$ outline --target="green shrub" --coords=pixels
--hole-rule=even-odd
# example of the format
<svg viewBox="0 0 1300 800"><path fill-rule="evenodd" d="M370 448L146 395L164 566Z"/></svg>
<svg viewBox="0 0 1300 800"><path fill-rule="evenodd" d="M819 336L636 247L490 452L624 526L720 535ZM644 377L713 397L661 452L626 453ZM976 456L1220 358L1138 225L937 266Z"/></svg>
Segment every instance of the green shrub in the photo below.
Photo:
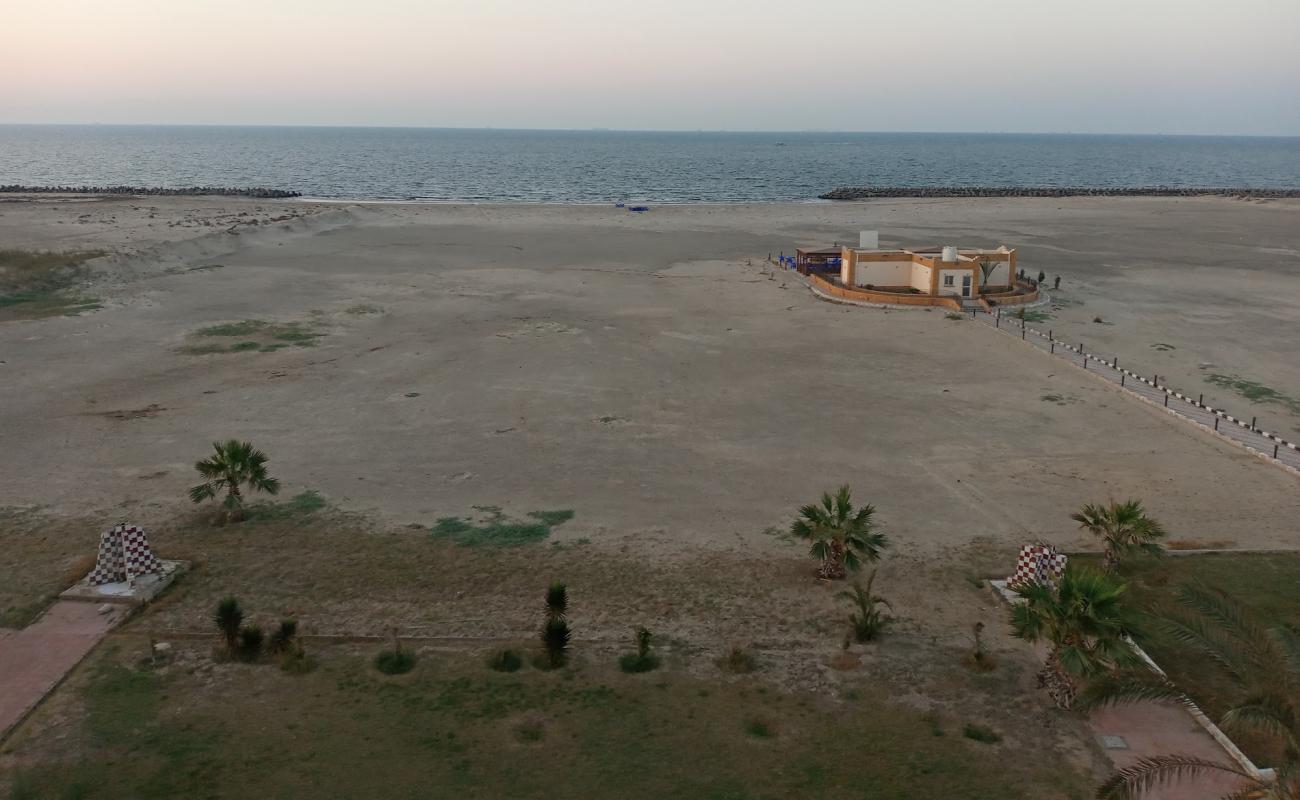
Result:
<svg viewBox="0 0 1300 800"><path fill-rule="evenodd" d="M872 589L876 575L874 570L868 577L865 586L855 584L852 591L841 591L836 595L853 603L857 612L849 615L849 619L855 640L860 643L871 641L877 638L880 633L892 620L884 615L879 606L889 607L892 611L892 606L887 599L872 593Z"/></svg>
<svg viewBox="0 0 1300 800"><path fill-rule="evenodd" d="M387 675L396 675L408 673L414 668L417 659L413 652L397 644L394 648L380 652L374 659L374 666L381 672Z"/></svg>
<svg viewBox="0 0 1300 800"><path fill-rule="evenodd" d="M745 729L748 734L756 738L771 738L775 737L776 733L774 728L766 722L759 720L752 720L746 723Z"/></svg>
<svg viewBox="0 0 1300 800"><path fill-rule="evenodd" d="M523 658L515 651L507 648L494 651L489 655L488 664L491 669L501 672L514 672L520 669L523 664Z"/></svg>
<svg viewBox="0 0 1300 800"><path fill-rule="evenodd" d="M729 652L718 660L717 664L724 671L735 674L752 673L758 669L757 659L749 652L738 646L733 646Z"/></svg>
<svg viewBox="0 0 1300 800"><path fill-rule="evenodd" d="M258 660L261 656L265 638L264 634L260 626L254 625L249 625L240 629L239 635L238 654L241 660L252 662Z"/></svg>
<svg viewBox="0 0 1300 800"><path fill-rule="evenodd" d="M643 626L635 630L637 651L633 653L627 653L620 657L620 668L627 673L639 673L651 671L657 668L660 662L657 656L650 652L651 632Z"/></svg>
<svg viewBox="0 0 1300 800"><path fill-rule="evenodd" d="M993 744L1001 741L1002 737L990 728L980 725L972 723L967 723L963 729L963 734L966 738L987 744Z"/></svg>
<svg viewBox="0 0 1300 800"><path fill-rule="evenodd" d="M293 649L296 642L297 628L297 622L293 619L283 619L278 627L271 635L269 648L272 654L278 655Z"/></svg>

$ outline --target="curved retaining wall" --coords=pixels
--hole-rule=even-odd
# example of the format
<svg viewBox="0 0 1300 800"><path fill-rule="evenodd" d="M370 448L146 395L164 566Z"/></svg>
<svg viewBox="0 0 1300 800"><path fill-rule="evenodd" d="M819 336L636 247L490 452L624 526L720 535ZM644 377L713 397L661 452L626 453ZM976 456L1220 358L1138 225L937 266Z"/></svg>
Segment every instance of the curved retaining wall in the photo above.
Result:
<svg viewBox="0 0 1300 800"><path fill-rule="evenodd" d="M815 274L808 274L807 279L820 292L844 299L878 304L940 307L960 311L962 307L959 300L950 296L935 296L920 294L909 294L875 291L863 289L848 289L834 284Z"/></svg>

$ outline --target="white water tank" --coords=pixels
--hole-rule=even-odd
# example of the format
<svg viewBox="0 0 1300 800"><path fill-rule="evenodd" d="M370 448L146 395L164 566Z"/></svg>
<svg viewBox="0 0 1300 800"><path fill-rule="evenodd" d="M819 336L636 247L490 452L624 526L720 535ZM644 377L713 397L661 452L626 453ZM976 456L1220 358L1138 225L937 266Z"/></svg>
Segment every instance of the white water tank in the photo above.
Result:
<svg viewBox="0 0 1300 800"><path fill-rule="evenodd" d="M860 240L859 249L867 249L874 250L879 249L879 238L878 231L872 230L860 230Z"/></svg>
<svg viewBox="0 0 1300 800"><path fill-rule="evenodd" d="M942 253L941 260L946 263L956 263L958 260L958 254L956 246L944 246L942 249Z"/></svg>

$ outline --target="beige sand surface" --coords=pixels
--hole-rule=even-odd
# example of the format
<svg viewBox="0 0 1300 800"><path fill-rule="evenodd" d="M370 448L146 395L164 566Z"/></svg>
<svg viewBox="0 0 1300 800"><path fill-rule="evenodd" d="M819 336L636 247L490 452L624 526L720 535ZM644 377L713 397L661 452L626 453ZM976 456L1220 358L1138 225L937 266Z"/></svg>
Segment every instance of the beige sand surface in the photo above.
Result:
<svg viewBox="0 0 1300 800"><path fill-rule="evenodd" d="M833 204L665 207L637 216L610 207L373 205L150 198L0 203L0 247L105 247L118 254L98 263L105 309L85 316L0 323L0 418L4 418L0 505L41 505L66 513L163 513L179 509L196 460L214 438L247 437L269 452L288 489L316 488L341 504L405 523L464 513L473 505L577 510L565 534L668 556L688 543L723 550L762 547L797 505L842 482L873 503L901 547L932 553L983 537L1009 547L1032 538L1078 541L1065 515L1080 503L1112 496L1141 496L1178 538L1266 546L1294 545L1297 480L1010 340L938 312L865 310L817 301L795 278L764 265L767 253L855 238L858 228L879 228L886 244L1012 245L1027 269L1063 275L1072 305L1053 326L1191 389L1207 361L1300 398L1300 364L1294 350L1300 282L1300 204L1201 199L939 200ZM197 327L246 319L309 323L325 334L316 347L198 356L177 352ZM1249 406L1215 389L1231 409Z"/></svg>

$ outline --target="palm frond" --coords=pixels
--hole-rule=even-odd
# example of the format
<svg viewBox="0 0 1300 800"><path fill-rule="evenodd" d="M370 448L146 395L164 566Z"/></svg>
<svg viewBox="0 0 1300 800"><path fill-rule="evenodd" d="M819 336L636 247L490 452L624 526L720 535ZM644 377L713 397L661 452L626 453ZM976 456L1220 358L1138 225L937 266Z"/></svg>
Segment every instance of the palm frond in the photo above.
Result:
<svg viewBox="0 0 1300 800"><path fill-rule="evenodd" d="M1125 669L1103 675L1090 682L1080 693L1075 702L1075 707L1085 711L1115 705L1148 701L1173 701L1186 704L1191 702L1189 697L1164 675L1147 669Z"/></svg>
<svg viewBox="0 0 1300 800"><path fill-rule="evenodd" d="M1201 775L1208 772L1220 772L1239 776L1258 788L1262 788L1260 781L1237 768L1195 757L1170 755L1147 758L1119 770L1098 789L1096 797L1100 800L1135 800L1147 791L1176 781Z"/></svg>
<svg viewBox="0 0 1300 800"><path fill-rule="evenodd" d="M1300 752L1300 746L1295 709L1288 699L1265 695L1249 698L1242 704L1233 707L1224 714L1220 723L1226 728L1237 730L1254 730L1285 740L1290 750Z"/></svg>

